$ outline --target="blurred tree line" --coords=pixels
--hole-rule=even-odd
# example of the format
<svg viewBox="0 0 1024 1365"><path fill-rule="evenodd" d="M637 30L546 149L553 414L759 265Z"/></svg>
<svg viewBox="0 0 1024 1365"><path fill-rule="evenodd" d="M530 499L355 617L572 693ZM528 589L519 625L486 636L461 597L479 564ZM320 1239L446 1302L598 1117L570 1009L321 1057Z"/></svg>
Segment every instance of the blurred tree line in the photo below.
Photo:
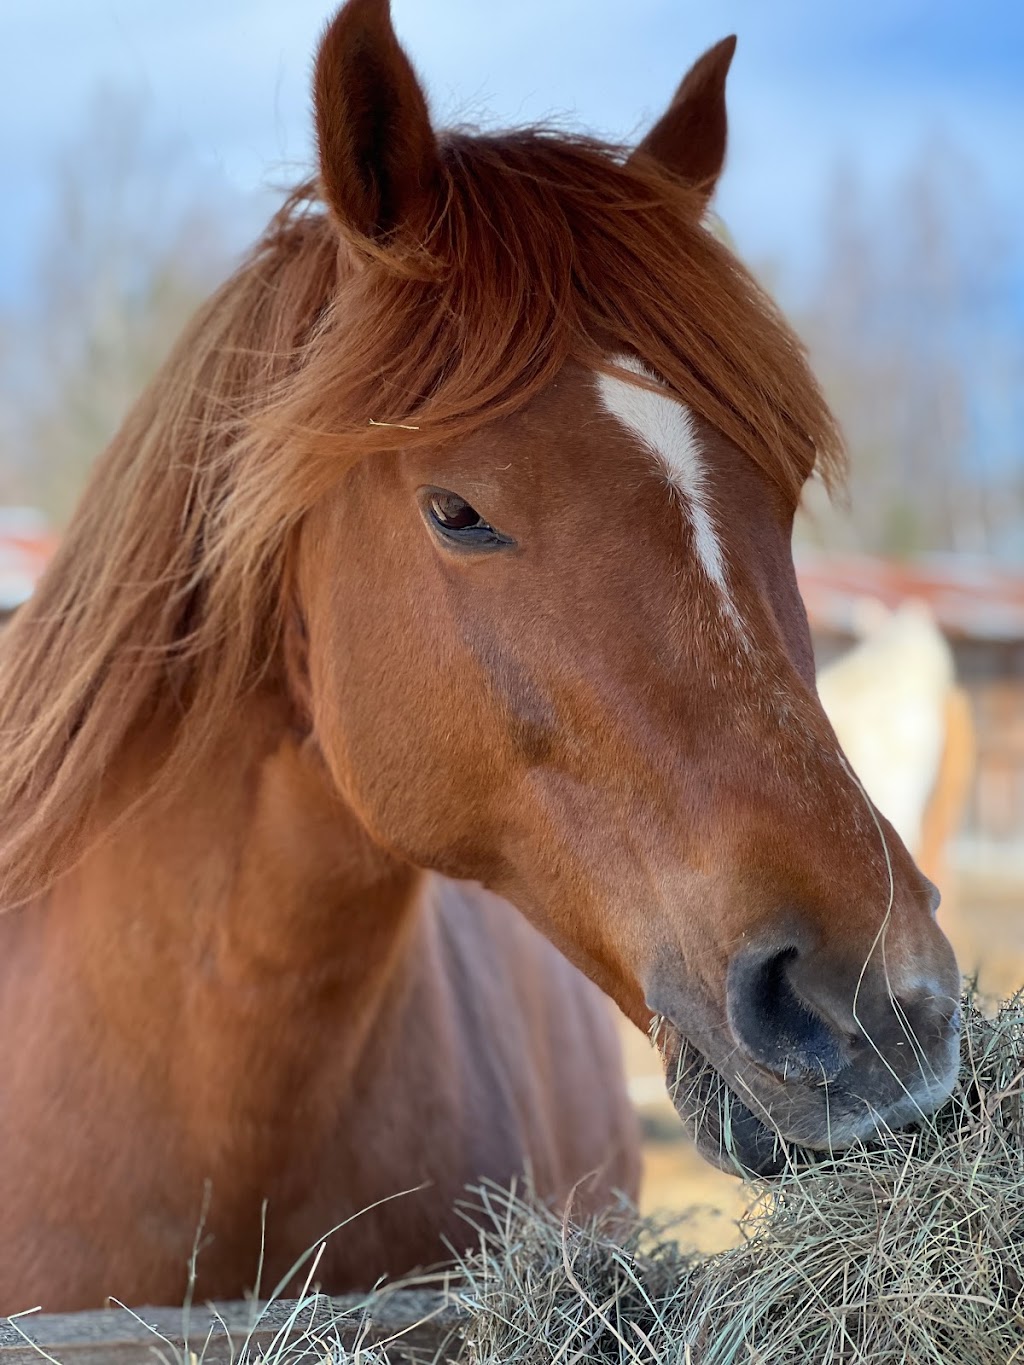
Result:
<svg viewBox="0 0 1024 1365"><path fill-rule="evenodd" d="M822 266L794 312L818 374L847 436L851 454L850 509L826 509L822 498L808 500L812 516L800 533L830 547L844 546L903 556L943 550L1024 559L1024 280L1014 273L1024 267L1002 229L998 209L978 167L961 151L935 139L881 195L870 195L853 167L836 173L822 227Z"/></svg>
<svg viewBox="0 0 1024 1365"><path fill-rule="evenodd" d="M822 227L817 269L765 271L794 318L849 439L853 464L849 507L830 508L814 493L797 535L816 544L903 555L949 550L1024 559L1024 294L988 188L976 166L961 152L935 141L881 194L867 190L853 167L837 171ZM253 205L225 204L222 192L210 193L182 148L160 142L147 123L145 105L139 99L108 93L99 95L79 134L56 164L51 217L38 243L32 307L20 316L0 317L0 499L33 502L60 524L68 515L86 472L196 306L228 270L235 252L254 236L259 224Z"/></svg>
<svg viewBox="0 0 1024 1365"><path fill-rule="evenodd" d="M54 164L51 209L36 246L30 304L0 320L0 498L37 505L59 526L68 517L90 467L194 310L229 270L238 233L222 191L211 191L183 146L161 139L149 125L145 100L128 92L100 91L76 135Z"/></svg>

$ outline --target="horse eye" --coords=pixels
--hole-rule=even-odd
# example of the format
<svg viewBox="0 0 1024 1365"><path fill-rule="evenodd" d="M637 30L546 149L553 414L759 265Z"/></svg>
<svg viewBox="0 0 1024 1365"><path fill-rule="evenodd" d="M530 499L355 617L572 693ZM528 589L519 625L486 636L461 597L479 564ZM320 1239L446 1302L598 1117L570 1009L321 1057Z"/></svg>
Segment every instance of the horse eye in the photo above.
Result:
<svg viewBox="0 0 1024 1365"><path fill-rule="evenodd" d="M439 490L430 495L429 506L430 513L442 528L449 530L464 530L484 524L481 517L473 507L455 493Z"/></svg>
<svg viewBox="0 0 1024 1365"><path fill-rule="evenodd" d="M485 551L514 547L515 541L498 530L483 518L477 510L458 494L442 488L429 487L420 490L422 512L434 530L449 546L463 550Z"/></svg>

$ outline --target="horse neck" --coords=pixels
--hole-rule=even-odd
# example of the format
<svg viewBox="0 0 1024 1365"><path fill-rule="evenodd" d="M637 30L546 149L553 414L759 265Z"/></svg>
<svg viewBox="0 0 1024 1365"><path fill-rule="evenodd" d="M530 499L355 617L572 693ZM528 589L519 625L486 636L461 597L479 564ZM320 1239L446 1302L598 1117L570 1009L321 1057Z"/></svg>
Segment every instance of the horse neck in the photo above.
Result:
<svg viewBox="0 0 1024 1365"><path fill-rule="evenodd" d="M203 1048L220 1036L239 1049L248 1029L265 1044L268 1023L275 1038L329 1025L338 1065L348 1052L353 1067L405 968L417 957L422 928L417 895L420 873L376 848L334 789L313 741L293 732L289 710L280 698L261 696L240 707L223 736L178 792L130 817L98 846L57 891L55 900L73 900L80 937L74 951L87 959L107 999L123 1002L122 1023L130 1029L132 1010L161 1000L167 1012L211 998ZM110 783L113 796L100 807L100 821L112 821L145 782L161 736L148 733L133 743Z"/></svg>

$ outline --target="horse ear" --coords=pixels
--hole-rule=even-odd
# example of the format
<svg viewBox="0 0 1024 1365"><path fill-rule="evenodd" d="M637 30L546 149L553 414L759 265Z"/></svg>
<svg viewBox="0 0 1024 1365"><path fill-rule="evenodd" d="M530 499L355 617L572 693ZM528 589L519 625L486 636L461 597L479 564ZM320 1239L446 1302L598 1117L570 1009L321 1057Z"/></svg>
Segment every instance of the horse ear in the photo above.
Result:
<svg viewBox="0 0 1024 1365"><path fill-rule="evenodd" d="M340 226L351 234L378 242L392 238L402 227L416 228L432 199L439 165L438 152L424 93L391 25L389 0L348 0L327 28L321 43L315 68L314 95L320 176L325 200Z"/></svg>
<svg viewBox="0 0 1024 1365"><path fill-rule="evenodd" d="M706 199L711 198L724 163L727 139L727 118L725 96L726 77L736 48L736 36L732 35L720 41L697 60L682 81L668 109L637 147L636 152L652 158L679 180L703 193Z"/></svg>

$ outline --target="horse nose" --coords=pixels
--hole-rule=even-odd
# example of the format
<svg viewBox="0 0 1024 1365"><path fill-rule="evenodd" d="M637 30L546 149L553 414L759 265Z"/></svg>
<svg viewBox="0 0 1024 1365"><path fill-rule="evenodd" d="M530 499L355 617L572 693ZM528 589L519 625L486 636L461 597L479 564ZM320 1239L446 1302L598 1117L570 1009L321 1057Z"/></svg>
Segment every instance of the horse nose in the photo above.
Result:
<svg viewBox="0 0 1024 1365"><path fill-rule="evenodd" d="M821 952L807 952L792 944L781 947L746 947L733 956L727 971L727 1018L736 1042L748 1058L785 1081L832 1081L849 1063L859 1061L866 1045L869 1052L904 1046L908 1037L923 1054L942 1053L954 1044L960 1028L959 975L951 951L939 957L934 972L915 973L913 979L896 984L883 968L867 967L858 972L831 967Z"/></svg>
<svg viewBox="0 0 1024 1365"><path fill-rule="evenodd" d="M792 944L781 947L745 947L735 954L729 963L727 975L727 1017L734 1038L748 1058L783 1080L831 1081L849 1062L856 1035L829 1017L829 1011L816 1003L812 1009L794 987L792 976L800 963L801 950Z"/></svg>

